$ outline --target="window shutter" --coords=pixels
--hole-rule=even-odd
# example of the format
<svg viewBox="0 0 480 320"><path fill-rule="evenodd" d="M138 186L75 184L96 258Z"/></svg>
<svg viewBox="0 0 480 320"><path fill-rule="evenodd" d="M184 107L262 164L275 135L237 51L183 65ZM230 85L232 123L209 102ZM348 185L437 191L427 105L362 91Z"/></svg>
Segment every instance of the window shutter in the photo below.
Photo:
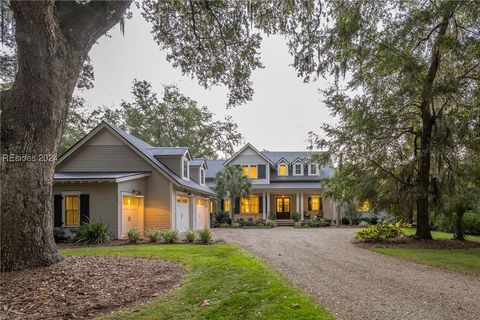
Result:
<svg viewBox="0 0 480 320"><path fill-rule="evenodd" d="M240 214L240 198L235 198L235 204L234 213L238 214L239 212Z"/></svg>
<svg viewBox="0 0 480 320"><path fill-rule="evenodd" d="M323 212L323 201L321 196L319 199L319 210Z"/></svg>
<svg viewBox="0 0 480 320"><path fill-rule="evenodd" d="M312 211L312 204L311 197L308 197L308 211Z"/></svg>
<svg viewBox="0 0 480 320"><path fill-rule="evenodd" d="M80 222L83 223L88 223L89 221L89 195L87 194L81 194L80 197Z"/></svg>
<svg viewBox="0 0 480 320"><path fill-rule="evenodd" d="M259 213L263 213L263 196L259 196L258 198L259 206Z"/></svg>
<svg viewBox="0 0 480 320"><path fill-rule="evenodd" d="M220 202L220 212L224 212L224 199L221 199Z"/></svg>
<svg viewBox="0 0 480 320"><path fill-rule="evenodd" d="M266 165L260 164L258 166L258 179L265 179L266 177Z"/></svg>
<svg viewBox="0 0 480 320"><path fill-rule="evenodd" d="M54 227L62 227L62 199L63 199L62 195L54 195Z"/></svg>

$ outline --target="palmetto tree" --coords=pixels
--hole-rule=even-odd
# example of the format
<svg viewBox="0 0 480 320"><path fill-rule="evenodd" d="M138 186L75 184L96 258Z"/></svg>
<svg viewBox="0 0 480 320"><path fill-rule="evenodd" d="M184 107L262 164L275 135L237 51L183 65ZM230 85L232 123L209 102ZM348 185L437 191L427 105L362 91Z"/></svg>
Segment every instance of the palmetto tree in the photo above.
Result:
<svg viewBox="0 0 480 320"><path fill-rule="evenodd" d="M250 195L251 183L247 176L243 176L242 171L240 166L236 165L226 167L221 171L216 174L216 185L215 190L219 198L223 198L228 195L230 199L230 215L233 224L234 218L235 199L246 196Z"/></svg>

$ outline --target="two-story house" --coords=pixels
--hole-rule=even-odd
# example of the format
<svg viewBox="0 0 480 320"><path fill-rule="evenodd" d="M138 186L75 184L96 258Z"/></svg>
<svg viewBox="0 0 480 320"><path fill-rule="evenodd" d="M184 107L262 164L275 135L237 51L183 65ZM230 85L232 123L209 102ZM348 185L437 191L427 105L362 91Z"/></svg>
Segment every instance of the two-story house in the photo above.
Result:
<svg viewBox="0 0 480 320"><path fill-rule="evenodd" d="M312 152L298 152L288 151L282 152L260 151L251 144L246 144L228 160L207 160L206 183L213 189L215 185L215 175L227 165L240 165L244 175L249 177L252 183L251 196L235 200L234 211L236 219L243 218L266 219L273 213L277 220L291 220L293 212L298 212L302 219L319 215L329 219L335 219L334 210L334 204L332 200L322 195L323 187L319 179L332 176L333 170L332 166L322 166L311 161ZM232 204L229 199L218 199L212 204L211 211L220 211L229 212Z"/></svg>
<svg viewBox="0 0 480 320"><path fill-rule="evenodd" d="M81 222L93 218L100 219L108 224L115 238L124 238L129 228L136 228L142 232L150 228L176 229L181 231L192 228L197 229L209 226L209 217L210 199L215 197L214 191L207 186L205 179L208 167L206 161L192 158L188 148L184 147L154 147L147 143L106 122L102 122L58 159L54 176L53 196L54 226L68 229L78 227Z"/></svg>

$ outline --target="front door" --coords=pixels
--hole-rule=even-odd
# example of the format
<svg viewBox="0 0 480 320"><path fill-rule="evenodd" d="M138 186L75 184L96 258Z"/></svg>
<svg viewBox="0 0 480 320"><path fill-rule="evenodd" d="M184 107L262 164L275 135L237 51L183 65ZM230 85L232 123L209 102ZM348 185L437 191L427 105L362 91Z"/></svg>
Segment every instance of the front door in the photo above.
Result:
<svg viewBox="0 0 480 320"><path fill-rule="evenodd" d="M276 215L277 219L290 219L290 197L276 197Z"/></svg>

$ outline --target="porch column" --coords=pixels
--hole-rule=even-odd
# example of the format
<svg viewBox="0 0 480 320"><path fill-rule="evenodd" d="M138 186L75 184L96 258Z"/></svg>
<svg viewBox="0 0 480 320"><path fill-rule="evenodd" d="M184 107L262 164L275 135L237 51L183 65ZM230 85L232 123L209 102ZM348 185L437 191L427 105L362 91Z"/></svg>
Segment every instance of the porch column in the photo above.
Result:
<svg viewBox="0 0 480 320"><path fill-rule="evenodd" d="M267 218L267 214L266 210L267 212L266 205L267 207L266 200L266 195L264 191L262 195L263 200L262 201L262 205L263 219L266 220Z"/></svg>
<svg viewBox="0 0 480 320"><path fill-rule="evenodd" d="M266 197L266 212L268 216L270 213L270 194L271 193L267 192Z"/></svg>
<svg viewBox="0 0 480 320"><path fill-rule="evenodd" d="M300 201L300 206L301 220L304 220L304 196L303 192L299 195L301 196Z"/></svg>
<svg viewBox="0 0 480 320"><path fill-rule="evenodd" d="M300 199L298 191L296 194L296 212L300 213Z"/></svg>

